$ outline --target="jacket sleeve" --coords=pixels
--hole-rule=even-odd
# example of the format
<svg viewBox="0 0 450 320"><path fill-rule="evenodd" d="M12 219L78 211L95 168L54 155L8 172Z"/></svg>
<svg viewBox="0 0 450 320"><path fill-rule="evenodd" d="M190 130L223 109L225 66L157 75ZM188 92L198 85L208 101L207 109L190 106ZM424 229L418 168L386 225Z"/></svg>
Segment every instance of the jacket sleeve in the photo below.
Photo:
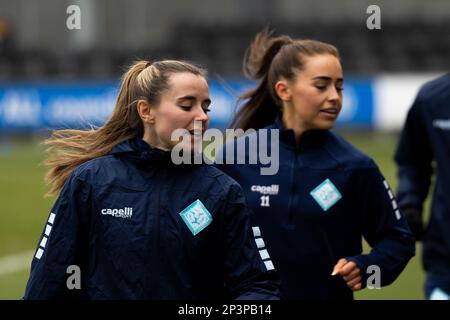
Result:
<svg viewBox="0 0 450 320"><path fill-rule="evenodd" d="M431 176L433 172L432 163L432 150L429 137L424 122L425 118L422 112L424 112L421 94L420 92L413 105L409 111L407 117L396 152L395 158L398 168L399 186L398 184L397 195L400 209L413 207L421 212L423 203L428 193L430 184Z"/></svg>
<svg viewBox="0 0 450 320"><path fill-rule="evenodd" d="M66 299L81 298L85 284L81 284L81 289L68 289L67 280L71 276L78 272L68 266L74 265L79 267L82 275L86 260L83 256L87 251L84 247L87 237L87 212L89 208L89 191L84 182L72 174L66 182L51 211L32 261L31 271L23 299Z"/></svg>
<svg viewBox="0 0 450 320"><path fill-rule="evenodd" d="M249 223L249 210L246 204L242 189L238 185L233 184L227 198L221 224L223 244L223 256L225 267L225 285L231 298L239 300L276 300L280 299L279 286L279 280L271 261L266 259L264 254L268 252L263 249L262 255L258 250L255 239L258 234L254 235Z"/></svg>
<svg viewBox="0 0 450 320"><path fill-rule="evenodd" d="M380 286L390 285L399 275L405 267L410 259L415 255L415 241L405 219L400 212L395 198L387 182L382 175L378 168L374 165L376 167L364 170L359 177L359 182L355 187L360 201L358 206L361 208L362 216L362 232L364 237L372 249L369 254L363 254L346 259L353 261L359 266L362 276L362 284L364 288L367 284L367 278L373 274L374 270L380 270Z"/></svg>

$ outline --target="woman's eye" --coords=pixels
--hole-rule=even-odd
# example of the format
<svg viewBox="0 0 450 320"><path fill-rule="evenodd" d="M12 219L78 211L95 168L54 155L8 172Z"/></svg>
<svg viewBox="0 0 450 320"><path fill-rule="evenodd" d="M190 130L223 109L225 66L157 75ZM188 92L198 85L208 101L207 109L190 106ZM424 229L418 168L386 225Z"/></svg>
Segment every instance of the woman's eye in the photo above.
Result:
<svg viewBox="0 0 450 320"><path fill-rule="evenodd" d="M344 90L344 88L342 87L336 87L336 90L340 92Z"/></svg>
<svg viewBox="0 0 450 320"><path fill-rule="evenodd" d="M210 112L212 110L208 108L204 108L203 111L206 113Z"/></svg>
<svg viewBox="0 0 450 320"><path fill-rule="evenodd" d="M316 88L320 90L325 90L326 88L326 86L318 85L316 85Z"/></svg>
<svg viewBox="0 0 450 320"><path fill-rule="evenodd" d="M187 111L191 110L192 106L185 106L181 105L180 107L184 110Z"/></svg>

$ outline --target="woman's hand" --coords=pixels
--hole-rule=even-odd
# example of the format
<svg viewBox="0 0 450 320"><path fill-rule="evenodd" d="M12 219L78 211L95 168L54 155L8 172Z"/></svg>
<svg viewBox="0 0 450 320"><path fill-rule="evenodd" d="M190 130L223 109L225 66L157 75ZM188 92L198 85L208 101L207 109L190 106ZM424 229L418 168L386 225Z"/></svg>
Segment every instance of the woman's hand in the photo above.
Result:
<svg viewBox="0 0 450 320"><path fill-rule="evenodd" d="M361 290L362 286L361 279L362 281L361 272L358 266L354 262L346 260L347 259L341 258L333 268L332 276L339 275L343 278L347 285L352 291L356 291Z"/></svg>

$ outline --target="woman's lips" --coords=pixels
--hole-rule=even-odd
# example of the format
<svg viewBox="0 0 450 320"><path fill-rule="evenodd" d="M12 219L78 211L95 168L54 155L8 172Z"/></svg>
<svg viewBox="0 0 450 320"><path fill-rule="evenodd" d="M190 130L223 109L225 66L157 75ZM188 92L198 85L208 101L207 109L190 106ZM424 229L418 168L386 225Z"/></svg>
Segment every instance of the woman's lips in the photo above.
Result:
<svg viewBox="0 0 450 320"><path fill-rule="evenodd" d="M329 118L336 118L338 116L339 112L338 108L327 108L325 109L321 109L320 112L323 115Z"/></svg>

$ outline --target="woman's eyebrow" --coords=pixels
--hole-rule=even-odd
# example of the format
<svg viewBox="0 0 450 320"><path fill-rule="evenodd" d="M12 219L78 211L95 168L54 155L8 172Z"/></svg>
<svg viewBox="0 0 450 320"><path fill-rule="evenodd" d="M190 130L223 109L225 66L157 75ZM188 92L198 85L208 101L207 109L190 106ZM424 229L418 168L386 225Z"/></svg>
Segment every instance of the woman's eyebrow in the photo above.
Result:
<svg viewBox="0 0 450 320"><path fill-rule="evenodd" d="M318 77L314 77L313 80L322 80L331 81L332 79L331 77L325 76L316 76ZM335 81L339 81L338 82L340 81L343 82L344 80L343 78L339 78Z"/></svg>
<svg viewBox="0 0 450 320"><path fill-rule="evenodd" d="M188 96L183 96L176 99L179 100L194 100L195 102L196 98L195 96L186 95Z"/></svg>
<svg viewBox="0 0 450 320"><path fill-rule="evenodd" d="M186 95L188 96L183 96L176 99L179 100L190 100L195 101L198 99L194 96ZM205 102L211 103L211 99L209 97L205 99L202 101Z"/></svg>

